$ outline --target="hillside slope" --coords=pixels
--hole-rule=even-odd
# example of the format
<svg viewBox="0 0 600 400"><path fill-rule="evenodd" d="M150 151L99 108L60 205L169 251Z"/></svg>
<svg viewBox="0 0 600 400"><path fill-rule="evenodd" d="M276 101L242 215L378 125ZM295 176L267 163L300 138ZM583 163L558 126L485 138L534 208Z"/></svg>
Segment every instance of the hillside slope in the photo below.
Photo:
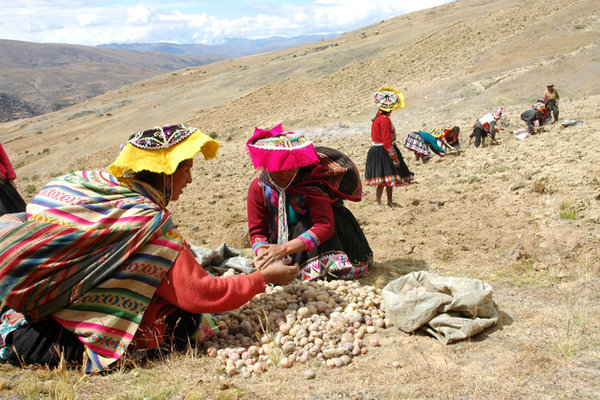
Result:
<svg viewBox="0 0 600 400"><path fill-rule="evenodd" d="M543 1L521 2L508 0L491 2L471 0L458 2L388 20L363 29L367 38L362 38L360 31L350 32L334 39L268 54L230 60L171 73L110 92L89 102L69 108L51 116L53 121L61 121L59 130L51 128L45 117L3 126L5 136L30 136L41 130L48 138L97 133L114 145L120 141L121 129L115 130L113 124L132 131L139 129L140 121L153 125L174 121L186 121L225 137L244 135L255 125L266 125L282 122L291 127L326 123L339 120L364 120L372 112L371 95L381 84L403 88L408 100L405 112L436 124L445 123L449 114L465 113L477 115L501 104L507 106L533 101L540 96L547 81L554 81L562 96L587 96L600 91L598 52L600 33L598 18L591 0L561 0L548 7ZM71 123L63 123L73 115L89 114ZM116 119L100 118L108 108ZM83 155L87 150L77 147L74 153ZM401 129L412 129L400 122Z"/></svg>
<svg viewBox="0 0 600 400"><path fill-rule="evenodd" d="M375 265L360 283L382 286L394 278L415 270L482 279L492 286L501 321L496 326L471 339L446 346L422 333L406 334L394 328L376 332L380 344L342 368L326 368L317 361L288 369L272 367L265 375L245 379L239 376L223 378L216 362L203 354L162 359L153 364L114 375L81 378L76 372L66 378L80 397L101 392L104 398L142 398L164 393L163 397L263 399L279 398L366 399L595 399L600 397L600 176L597 139L600 134L600 16L595 0L526 1L462 0L451 4L401 16L316 44L180 70L116 89L89 101L43 116L0 124L0 138L17 169L19 189L28 200L52 177L73 169L103 168L116 157L121 142L131 133L159 124L184 121L215 136L222 144L217 160L196 160L193 171L194 180L178 202L169 206L180 231L192 243L216 249L224 241L250 255L246 216L246 192L256 174L243 146L255 127L270 127L282 121L285 129L303 132L317 144L339 148L353 159L362 173L370 142L370 120L375 112L371 96L383 84L405 91L407 106L391 114L401 144L409 131L452 123L460 125L463 151L422 164L400 145L409 168L415 173L415 183L393 191L400 208L375 209L375 188L364 186L364 201L346 204L359 221L374 252ZM582 126L551 125L521 141L511 131L525 127L519 117L543 92L550 80L561 94L561 119L579 119ZM505 107L498 144L475 149L466 145L473 121L500 105ZM44 371L27 371L0 365L12 386L4 392L15 393L31 379L44 379ZM304 370L314 368L319 379L306 380ZM106 379L120 379L123 385L106 385ZM145 377L153 386L138 385ZM154 377L170 375L168 382Z"/></svg>
<svg viewBox="0 0 600 400"><path fill-rule="evenodd" d="M227 58L223 56L203 56L175 55L160 53L153 54L129 51L64 44L44 44L7 40L0 40L0 92L17 99L28 104L30 111L29 115L25 115L0 108L2 114L0 121L4 121L48 113L75 104L129 83L177 69L205 64Z"/></svg>

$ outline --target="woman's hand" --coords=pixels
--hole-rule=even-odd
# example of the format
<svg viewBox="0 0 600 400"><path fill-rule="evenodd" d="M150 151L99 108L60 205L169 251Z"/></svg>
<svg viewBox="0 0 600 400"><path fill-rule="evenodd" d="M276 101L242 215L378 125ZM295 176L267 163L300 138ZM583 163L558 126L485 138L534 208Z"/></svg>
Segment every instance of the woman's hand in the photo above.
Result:
<svg viewBox="0 0 600 400"><path fill-rule="evenodd" d="M399 158L395 158L394 160L393 158L393 163L396 168L400 168L401 166L401 164Z"/></svg>
<svg viewBox="0 0 600 400"><path fill-rule="evenodd" d="M275 262L284 259L288 255L285 249L285 244L267 244L261 246L257 251L257 256L254 260L254 264L257 269L260 270L264 268L268 265Z"/></svg>
<svg viewBox="0 0 600 400"><path fill-rule="evenodd" d="M277 261L267 265L259 271L263 274L266 283L271 283L279 285L285 285L291 282L296 279L299 273L299 268L297 264L292 265L288 265L283 261ZM287 259L289 263L292 259Z"/></svg>

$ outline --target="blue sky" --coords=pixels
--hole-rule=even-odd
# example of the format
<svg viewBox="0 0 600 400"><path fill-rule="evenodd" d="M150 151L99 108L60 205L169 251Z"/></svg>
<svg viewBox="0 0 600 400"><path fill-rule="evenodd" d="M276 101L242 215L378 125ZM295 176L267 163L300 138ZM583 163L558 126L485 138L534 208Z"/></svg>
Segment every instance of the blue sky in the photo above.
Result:
<svg viewBox="0 0 600 400"><path fill-rule="evenodd" d="M283 1L267 0L253 1L247 0L225 1L151 0L143 1L115 0L18 0L4 2L0 14L0 38L45 43L65 43L91 45L114 43L159 42L216 44L227 38L243 38L252 39L279 36L289 37L307 34L338 34L377 22L398 15L451 2L453 0L396 0L380 1L358 0L287 0Z"/></svg>

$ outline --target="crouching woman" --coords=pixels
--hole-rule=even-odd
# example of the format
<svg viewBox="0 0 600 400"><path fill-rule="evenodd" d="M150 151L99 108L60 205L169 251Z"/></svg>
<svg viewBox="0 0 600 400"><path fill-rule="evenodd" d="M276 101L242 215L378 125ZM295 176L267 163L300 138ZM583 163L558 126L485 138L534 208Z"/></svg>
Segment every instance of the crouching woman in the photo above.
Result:
<svg viewBox="0 0 600 400"><path fill-rule="evenodd" d="M373 254L366 238L353 214L343 205L343 200L360 201L362 193L361 180L356 166L347 156L336 150L326 147L316 147L304 136L291 132L283 133L282 125L278 125L270 130L256 129L254 134L246 143L255 168L262 170L259 176L251 182L248 192L247 206L250 241L256 255L255 264L259 269L272 262L290 257L300 268L300 279L307 280L323 278L332 279L353 279L362 276L372 264Z"/></svg>

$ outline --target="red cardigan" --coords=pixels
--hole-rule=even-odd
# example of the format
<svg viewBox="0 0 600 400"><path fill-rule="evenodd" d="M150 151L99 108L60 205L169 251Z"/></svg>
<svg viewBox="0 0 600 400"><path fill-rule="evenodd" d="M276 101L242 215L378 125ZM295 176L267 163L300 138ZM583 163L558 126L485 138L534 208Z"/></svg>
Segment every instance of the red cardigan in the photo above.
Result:
<svg viewBox="0 0 600 400"><path fill-rule="evenodd" d="M371 129L371 138L373 143L381 143L392 159L398 158L398 156L393 146L396 140L396 136L395 129L388 115L379 113L373 121Z"/></svg>
<svg viewBox="0 0 600 400"><path fill-rule="evenodd" d="M11 163L2 145L0 143L0 177L8 180L12 180L16 179L16 175Z"/></svg>
<svg viewBox="0 0 600 400"><path fill-rule="evenodd" d="M247 203L247 210L250 241L254 248L256 243L268 243L270 235L270 227L276 216L270 211L265 202L261 180L257 177L250 185L248 192ZM313 226L297 237L305 243L305 250L311 250L317 245L329 240L333 235L335 227L334 222L334 215L331 203L328 199L322 198L318 198L306 197L308 211ZM276 208L277 204L272 205Z"/></svg>

